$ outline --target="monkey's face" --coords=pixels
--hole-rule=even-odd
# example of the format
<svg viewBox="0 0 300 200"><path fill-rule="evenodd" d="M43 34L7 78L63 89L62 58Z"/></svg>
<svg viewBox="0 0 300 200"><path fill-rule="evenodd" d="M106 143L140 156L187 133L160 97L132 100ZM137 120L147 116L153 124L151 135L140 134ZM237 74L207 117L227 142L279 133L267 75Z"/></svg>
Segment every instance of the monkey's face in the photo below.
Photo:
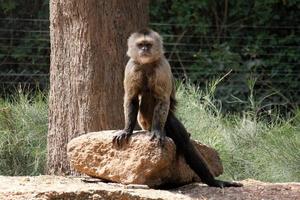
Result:
<svg viewBox="0 0 300 200"><path fill-rule="evenodd" d="M155 61L156 57L154 52L153 51L153 41L149 40L139 40L141 41L137 41L135 45L137 47L135 47L137 52L136 59L139 63L143 64L150 63L154 61Z"/></svg>
<svg viewBox="0 0 300 200"><path fill-rule="evenodd" d="M147 57L151 56L152 52L151 52L153 44L152 45L152 41L143 40L139 42L136 45L138 49L138 53L140 57Z"/></svg>
<svg viewBox="0 0 300 200"><path fill-rule="evenodd" d="M154 32L155 31L150 31L150 32L146 34L136 33L132 34L129 39L128 42L128 48L127 55L137 62L141 64L145 64L154 62L160 58L163 54L162 40L158 33Z"/></svg>

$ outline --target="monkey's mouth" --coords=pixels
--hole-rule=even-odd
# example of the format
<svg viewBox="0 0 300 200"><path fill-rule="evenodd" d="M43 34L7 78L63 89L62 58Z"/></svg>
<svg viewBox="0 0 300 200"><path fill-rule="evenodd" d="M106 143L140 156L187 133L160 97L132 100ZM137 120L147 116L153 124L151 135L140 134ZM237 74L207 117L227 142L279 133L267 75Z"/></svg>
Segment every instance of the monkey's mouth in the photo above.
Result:
<svg viewBox="0 0 300 200"><path fill-rule="evenodd" d="M140 57L150 57L151 55L151 53L150 52L142 51L144 52L140 52Z"/></svg>

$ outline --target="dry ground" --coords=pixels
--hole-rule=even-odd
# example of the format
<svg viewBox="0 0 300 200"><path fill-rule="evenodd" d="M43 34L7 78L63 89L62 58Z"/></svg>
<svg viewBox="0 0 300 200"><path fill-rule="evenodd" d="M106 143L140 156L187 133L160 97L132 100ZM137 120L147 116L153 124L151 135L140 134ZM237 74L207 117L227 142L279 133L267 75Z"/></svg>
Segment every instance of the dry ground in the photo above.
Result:
<svg viewBox="0 0 300 200"><path fill-rule="evenodd" d="M272 199L285 200L300 200L300 183L267 183L251 180L242 181L245 187L239 188L225 188L227 189L212 188L202 184L197 183L188 185L172 190L158 190L150 189L144 186L128 185L129 186L113 183L93 182L94 179L87 179L76 177L43 176L29 177L10 177L0 176L0 199L3 200L9 199L13 200L26 199L54 199L59 200L63 199L82 200L88 199L123 200L129 199L140 200L146 200L167 199L171 200L188 199L203 199L223 200L246 199L252 200L261 199L268 200ZM92 180L88 183L83 180Z"/></svg>

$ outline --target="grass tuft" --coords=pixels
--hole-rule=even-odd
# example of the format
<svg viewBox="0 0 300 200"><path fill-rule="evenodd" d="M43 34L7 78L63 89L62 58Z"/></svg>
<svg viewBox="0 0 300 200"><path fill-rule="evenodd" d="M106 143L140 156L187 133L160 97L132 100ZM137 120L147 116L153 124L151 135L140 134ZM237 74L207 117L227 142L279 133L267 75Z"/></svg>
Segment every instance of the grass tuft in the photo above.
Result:
<svg viewBox="0 0 300 200"><path fill-rule="evenodd" d="M224 166L225 171L221 178L240 180L250 178L264 181L275 182L300 181L300 119L300 110L296 111L295 117L288 120L284 120L277 116L272 120L268 122L254 115L254 110L244 111L242 115L223 115L220 111L221 105L214 99L212 91L202 91L189 84L179 84L177 92L177 97L179 102L177 114L194 138L218 150Z"/></svg>
<svg viewBox="0 0 300 200"><path fill-rule="evenodd" d="M47 116L48 108L46 100L47 99L41 92L32 97L20 91L17 95L9 100L0 99L0 175L38 175L43 173L44 171L46 151L46 143L47 125L48 121Z"/></svg>

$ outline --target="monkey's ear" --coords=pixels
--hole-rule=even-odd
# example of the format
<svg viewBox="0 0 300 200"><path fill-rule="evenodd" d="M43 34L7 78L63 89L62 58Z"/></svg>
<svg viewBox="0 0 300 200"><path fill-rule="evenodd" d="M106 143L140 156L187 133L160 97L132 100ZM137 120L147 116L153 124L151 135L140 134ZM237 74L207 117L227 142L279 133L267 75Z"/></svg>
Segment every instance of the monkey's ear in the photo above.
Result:
<svg viewBox="0 0 300 200"><path fill-rule="evenodd" d="M139 36L140 35L136 32L132 33L129 37L127 41L128 47L128 48L133 45L134 45L135 41Z"/></svg>
<svg viewBox="0 0 300 200"><path fill-rule="evenodd" d="M129 47L126 54L129 58L131 58L130 51Z"/></svg>
<svg viewBox="0 0 300 200"><path fill-rule="evenodd" d="M126 53L128 57L132 58L134 54L133 51L135 48L135 46L134 48L136 38L138 37L136 33L133 33L133 35L132 33L128 39L127 44L128 48L127 49L127 53Z"/></svg>
<svg viewBox="0 0 300 200"><path fill-rule="evenodd" d="M163 44L163 39L159 33L155 31L152 31L152 33L155 37L156 38L160 41L161 44Z"/></svg>

